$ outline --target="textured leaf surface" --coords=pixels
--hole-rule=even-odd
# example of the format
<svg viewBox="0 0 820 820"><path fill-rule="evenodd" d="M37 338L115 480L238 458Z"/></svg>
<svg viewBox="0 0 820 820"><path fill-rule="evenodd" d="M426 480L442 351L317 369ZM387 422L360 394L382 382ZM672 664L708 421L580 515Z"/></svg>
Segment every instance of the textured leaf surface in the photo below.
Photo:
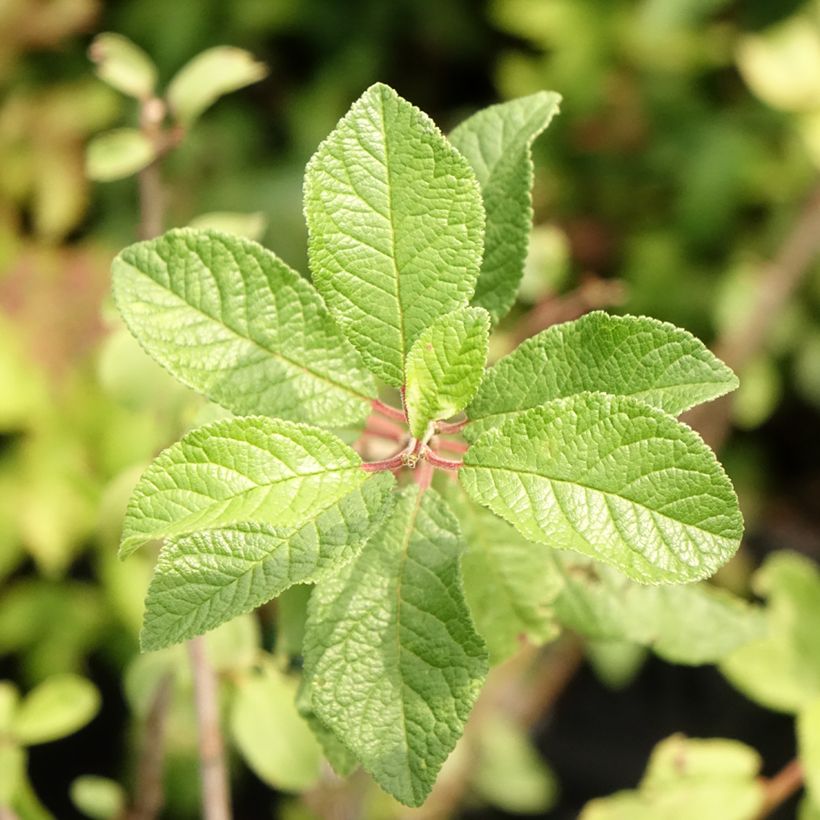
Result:
<svg viewBox="0 0 820 820"><path fill-rule="evenodd" d="M552 92L540 92L533 95L489 107L473 115L452 132L449 139L471 164L481 187L486 216L483 262L472 303L488 310L496 322L503 317L513 305L523 273L532 223L531 191L533 183L532 141L546 129L559 107L560 95Z"/></svg>
<svg viewBox="0 0 820 820"><path fill-rule="evenodd" d="M738 649L721 664L721 670L731 683L748 697L768 708L788 712L798 712L820 696L820 621L820 572L817 565L807 558L787 551L780 551L771 556L753 578L755 592L767 598L768 635Z"/></svg>
<svg viewBox="0 0 820 820"><path fill-rule="evenodd" d="M482 378L487 357L490 321L487 312L479 308L470 308L445 315L426 328L415 342L408 356L406 366L406 402L410 431L417 438L423 438L429 422L449 418L463 410L476 393Z"/></svg>
<svg viewBox="0 0 820 820"><path fill-rule="evenodd" d="M526 540L511 526L488 510L471 502L457 489L448 496L457 512L463 530L466 546L462 559L465 594L478 630L487 643L492 664L499 663L520 649L524 637L536 646L556 637L558 631L551 606L563 587L563 578L555 565L549 547Z"/></svg>
<svg viewBox="0 0 820 820"><path fill-rule="evenodd" d="M672 663L699 665L718 662L740 646L760 638L767 630L762 610L723 590L705 584L664 586L647 586L634 582L615 569L572 553L558 553L555 557L557 571L563 576L564 586L554 603L555 616L562 624L583 635L596 640L629 641L651 647L655 653Z"/></svg>
<svg viewBox="0 0 820 820"><path fill-rule="evenodd" d="M360 466L360 457L331 433L302 425L260 417L247 417L218 421L192 431L162 453L139 479L128 505L120 550L123 557L147 541L252 520L281 527L295 527L334 503L363 483L367 476Z"/></svg>
<svg viewBox="0 0 820 820"><path fill-rule="evenodd" d="M372 377L363 369L359 355L343 338L314 288L273 254L250 240L209 231L179 228L153 240L129 246L113 262L113 294L127 325L149 354L185 384L239 415L264 414L331 427L364 420L376 391Z"/></svg>
<svg viewBox="0 0 820 820"><path fill-rule="evenodd" d="M503 422L512 414L541 405L551 400L587 391L630 396L675 415L698 403L713 399L737 388L737 379L728 367L721 362L697 339L685 330L647 317L610 316L602 312L593 312L576 321L554 326L526 341L488 371L476 397L468 409L468 415L472 422L464 432L472 441L485 430Z"/></svg>
<svg viewBox="0 0 820 820"><path fill-rule="evenodd" d="M367 90L319 148L306 169L305 210L310 235L309 256L314 282L352 343L361 351L372 371L393 386L402 386L405 357L418 336L435 318L466 305L473 293L481 262L484 217L479 186L466 160L454 150L429 118L386 86L378 83Z"/></svg>
<svg viewBox="0 0 820 820"><path fill-rule="evenodd" d="M671 417L634 399L597 394L578 394L523 413L481 436L466 454L459 477L468 494L514 525L527 538L560 549L575 550L617 567L631 577L643 582L684 582L708 577L736 551L742 532L742 520L732 485L712 453L694 432Z"/></svg>
<svg viewBox="0 0 820 820"><path fill-rule="evenodd" d="M330 729L325 726L316 715L313 708L310 683L307 678L303 678L303 684L297 696L297 707L299 712L308 724L322 748L326 758L336 774L342 777L347 777L358 768L359 762L353 754Z"/></svg>
<svg viewBox="0 0 820 820"><path fill-rule="evenodd" d="M394 481L392 475L382 473L373 477L328 509L320 508L297 530L250 522L243 522L220 528L191 533L169 542L162 550L147 594L145 620L141 641L143 650L155 650L203 633L240 614L251 611L297 583L314 582L327 572L352 557L364 542L379 519Z"/></svg>
<svg viewBox="0 0 820 820"><path fill-rule="evenodd" d="M311 599L305 642L305 665L311 688L312 705L318 718L337 735L385 790L407 805L421 805L431 788L439 769L457 742L487 671L486 648L472 625L463 594L458 560L462 547L457 521L441 497L432 488L420 496L415 485L401 490L394 510L355 561L317 586Z"/></svg>

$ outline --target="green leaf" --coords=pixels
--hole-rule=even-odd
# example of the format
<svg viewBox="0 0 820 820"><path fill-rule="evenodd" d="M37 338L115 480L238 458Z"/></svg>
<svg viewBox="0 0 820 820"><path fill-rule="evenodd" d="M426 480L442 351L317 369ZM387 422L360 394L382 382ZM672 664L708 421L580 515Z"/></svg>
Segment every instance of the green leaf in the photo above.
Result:
<svg viewBox="0 0 820 820"><path fill-rule="evenodd" d="M667 820L749 820L759 815L764 801L764 790L757 778L761 763L759 756L754 750L737 741L718 739L701 740L675 735L661 742L654 750L639 790L620 792L612 796L591 801L580 815L580 820Z"/></svg>
<svg viewBox="0 0 820 820"><path fill-rule="evenodd" d="M820 805L820 695L803 709L798 716L796 724L799 754L804 773L806 788L809 796L814 804Z"/></svg>
<svg viewBox="0 0 820 820"><path fill-rule="evenodd" d="M628 641L651 647L656 654L672 663L695 665L718 662L739 647L759 638L767 630L761 608L751 606L728 592L708 585L647 586L636 583L614 569L573 553L555 555L557 570L563 575L565 585L553 605L557 620L574 631L595 640Z"/></svg>
<svg viewBox="0 0 820 820"><path fill-rule="evenodd" d="M26 759L26 752L12 741L4 737L0 739L0 809L8 806L14 798L21 784L25 781Z"/></svg>
<svg viewBox="0 0 820 820"><path fill-rule="evenodd" d="M72 802L81 813L94 820L113 820L122 816L126 805L126 796L122 787L115 781L108 778L91 775L83 775L75 779L70 786L70 794Z"/></svg>
<svg viewBox="0 0 820 820"><path fill-rule="evenodd" d="M406 805L419 806L430 791L441 765L455 746L487 671L486 648L473 627L463 596L459 565L462 546L457 521L443 499L431 488L422 494L412 485L401 490L394 510L355 561L317 586L311 599L305 641L305 670L311 686L311 701L317 717L351 750L381 787Z"/></svg>
<svg viewBox="0 0 820 820"><path fill-rule="evenodd" d="M464 409L474 396L481 382L487 357L490 321L488 313L480 308L467 308L440 317L424 330L411 348L406 364L406 404L411 434L420 439L425 435L429 422L450 418Z"/></svg>
<svg viewBox="0 0 820 820"><path fill-rule="evenodd" d="M100 705L100 697L96 688L90 681L73 674L53 675L36 687L24 698L15 715L12 727L12 735L24 745L32 745L49 742L73 733L88 723L98 712Z"/></svg>
<svg viewBox="0 0 820 820"><path fill-rule="evenodd" d="M363 370L358 354L343 338L314 288L269 251L248 240L215 232L182 229L170 231L157 239L128 246L113 263L113 294L129 329L148 352L182 382L239 415L264 414L326 426L342 426L363 421L376 394L374 380Z"/></svg>
<svg viewBox="0 0 820 820"><path fill-rule="evenodd" d="M267 658L258 669L238 681L230 716L231 735L242 756L258 777L275 789L294 792L304 791L314 785L319 777L322 752L308 725L296 709L295 700L298 684L296 680L279 672Z"/></svg>
<svg viewBox="0 0 820 820"><path fill-rule="evenodd" d="M526 540L511 526L484 508L474 504L460 492L453 492L447 496L457 512L463 530L466 547L462 559L465 594L478 631L486 641L492 664L500 663L520 649L524 638L538 646L558 636L558 631L551 606L563 587L562 575L556 570L549 548Z"/></svg>
<svg viewBox="0 0 820 820"><path fill-rule="evenodd" d="M742 532L742 519L731 483L711 451L693 431L666 414L632 398L590 393L556 400L518 415L480 437L467 452L459 476L469 495L512 524L525 537L557 548L577 551L617 567L635 580L654 583L694 581L709 576L737 550Z"/></svg>
<svg viewBox="0 0 820 820"><path fill-rule="evenodd" d="M561 96L553 92L540 92L533 95L489 107L478 112L457 127L450 136L450 141L469 161L480 183L486 215L483 263L472 303L488 310L496 323L513 305L523 273L532 223L531 191L533 183L532 143L547 127L558 110Z"/></svg>
<svg viewBox="0 0 820 820"><path fill-rule="evenodd" d="M143 651L156 650L206 632L240 614L248 612L275 597L293 584L317 581L328 572L355 555L383 514L386 500L394 483L392 475L383 473L374 476L328 509L322 506L307 512L301 528L291 529L250 522L242 522L220 528L191 533L172 540L162 550L147 594L145 620L141 636Z"/></svg>
<svg viewBox="0 0 820 820"><path fill-rule="evenodd" d="M359 767L359 761L355 756L341 741L338 737L319 720L313 709L310 683L308 679L304 677L302 686L297 696L297 707L299 712L308 724L322 748L326 758L334 771L340 777L347 777Z"/></svg>
<svg viewBox="0 0 820 820"><path fill-rule="evenodd" d="M90 179L103 182L121 179L132 175L140 171L156 159L157 151L150 139L138 130L131 128L122 128L106 132L93 138L88 145L86 156L86 173Z"/></svg>
<svg viewBox="0 0 820 820"><path fill-rule="evenodd" d="M213 230L246 238L258 242L264 234L268 224L267 218L263 212L242 213L238 212L209 212L198 216L190 221L189 227L200 230Z"/></svg>
<svg viewBox="0 0 820 820"><path fill-rule="evenodd" d="M748 697L770 709L787 712L798 712L820 696L820 631L816 628L820 620L820 569L808 558L781 550L771 556L753 578L755 592L768 598L767 605L768 635L738 649L721 664L721 671L731 683Z"/></svg>
<svg viewBox="0 0 820 820"><path fill-rule="evenodd" d="M138 481L128 505L119 555L125 556L147 541L248 521L255 521L282 527L297 527L362 484L367 478L358 455L331 433L303 425L260 417L245 417L218 421L194 430L160 454Z"/></svg>
<svg viewBox="0 0 820 820"><path fill-rule="evenodd" d="M14 684L10 681L2 680L0 683L0 737L5 736L9 730L19 703L19 693Z"/></svg>
<svg viewBox="0 0 820 820"><path fill-rule="evenodd" d="M189 61L174 77L168 87L167 98L172 112L180 123L189 127L200 117L202 113L222 96L255 83L267 76L268 70L265 64L256 61L249 52L235 47L217 46L206 50Z"/></svg>
<svg viewBox="0 0 820 820"><path fill-rule="evenodd" d="M476 397L466 412L471 421L465 432L471 441L486 430L502 423L513 414L544 404L551 400L584 392L602 392L633 397L675 416L698 403L713 399L737 388L737 379L728 367L721 362L697 339L685 330L647 317L610 316L602 312L593 312L576 321L553 326L526 341L487 372Z"/></svg>
<svg viewBox="0 0 820 820"><path fill-rule="evenodd" d="M108 32L104 32L95 37L89 48L89 57L96 65L96 75L109 85L125 94L144 100L153 95L157 80L157 71L155 65L144 51L127 38L119 34Z"/></svg>
<svg viewBox="0 0 820 820"><path fill-rule="evenodd" d="M430 119L384 84L373 85L363 94L315 153L305 172L305 210L309 231L309 257L315 283L349 339L362 353L371 371L396 388L404 383L404 358L425 327L438 317L466 305L473 293L481 262L484 215L478 183L466 160L450 145Z"/></svg>

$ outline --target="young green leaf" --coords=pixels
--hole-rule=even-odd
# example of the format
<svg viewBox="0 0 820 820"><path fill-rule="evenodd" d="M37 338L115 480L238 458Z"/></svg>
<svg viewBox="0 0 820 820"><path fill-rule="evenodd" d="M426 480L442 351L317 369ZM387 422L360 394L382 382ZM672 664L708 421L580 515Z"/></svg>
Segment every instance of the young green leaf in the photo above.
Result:
<svg viewBox="0 0 820 820"><path fill-rule="evenodd" d="M70 796L73 804L83 815L94 820L114 820L123 816L127 803L127 797L122 786L112 779L91 775L83 775L73 780L70 787Z"/></svg>
<svg viewBox="0 0 820 820"><path fill-rule="evenodd" d="M100 696L95 686L89 681L77 675L67 673L52 676L32 690L22 701L14 717L10 734L24 745L33 745L53 741L73 733L88 723L97 713L100 707Z"/></svg>
<svg viewBox="0 0 820 820"><path fill-rule="evenodd" d="M143 651L156 650L205 632L272 599L294 584L317 581L329 571L350 559L362 545L382 516L394 479L388 472L374 476L326 510L320 506L305 515L306 522L297 530L250 522L242 522L220 528L191 533L172 540L162 550L147 595L144 627L140 637Z"/></svg>
<svg viewBox="0 0 820 820"><path fill-rule="evenodd" d="M133 128L120 128L103 133L93 138L87 147L86 160L86 172L89 179L105 182L125 178L138 172L153 162L157 155L156 150L150 139L138 130Z"/></svg>
<svg viewBox="0 0 820 820"><path fill-rule="evenodd" d="M561 96L552 92L541 92L481 110L457 127L450 136L450 141L468 159L481 185L486 217L483 262L472 303L488 310L495 322L501 319L513 305L523 273L532 222L531 190L533 183L532 143L547 127L558 110Z"/></svg>
<svg viewBox="0 0 820 820"><path fill-rule="evenodd" d="M481 262L484 215L478 183L466 160L454 150L429 118L386 86L378 83L367 90L318 149L305 171L305 210L309 231L309 256L314 282L352 343L360 350L372 372L397 388L403 384L406 354L421 333L436 318L466 305L473 293Z"/></svg>
<svg viewBox="0 0 820 820"><path fill-rule="evenodd" d="M249 52L235 47L217 46L200 53L187 63L174 77L168 87L167 98L172 112L181 124L190 127L201 115L208 108L222 96L255 83L267 76L268 70L264 64L256 61Z"/></svg>
<svg viewBox="0 0 820 820"><path fill-rule="evenodd" d="M149 354L185 384L239 415L264 414L330 427L360 422L366 417L376 393L373 378L363 369L359 355L343 338L314 288L273 254L250 240L209 231L182 229L126 248L113 263L113 294L127 325Z"/></svg>
<svg viewBox="0 0 820 820"><path fill-rule="evenodd" d="M143 100L149 98L154 92L157 80L157 71L155 65L144 51L127 38L117 33L105 32L95 37L89 48L89 57L96 65L97 76L109 85L125 94Z"/></svg>
<svg viewBox="0 0 820 820"><path fill-rule="evenodd" d="M275 789L294 792L304 791L314 785L319 778L322 753L319 745L308 726L297 710L295 700L298 684L295 679L284 676L267 657L258 669L238 681L230 715L230 726L232 737L244 759L259 778Z"/></svg>
<svg viewBox="0 0 820 820"><path fill-rule="evenodd" d="M488 510L471 502L461 490L455 489L447 497L457 513L463 530L466 547L462 559L465 594L478 631L486 641L492 663L499 663L518 651L523 637L537 645L557 637L558 630L551 606L563 588L563 578L556 568L549 547L526 540L511 526Z"/></svg>
<svg viewBox="0 0 820 820"><path fill-rule="evenodd" d="M556 569L565 582L553 605L555 616L559 622L582 635L596 640L627 641L651 647L656 654L672 663L696 665L718 662L739 647L762 636L766 630L766 623L761 610L721 589L705 584L661 586L647 586L636 583L614 569L574 553L555 553Z"/></svg>
<svg viewBox="0 0 820 820"><path fill-rule="evenodd" d="M124 557L145 542L251 520L280 527L297 527L361 485L367 478L358 455L331 433L302 425L260 417L245 417L218 421L192 431L162 453L143 474L135 488L127 509L119 555Z"/></svg>
<svg viewBox="0 0 820 820"><path fill-rule="evenodd" d="M466 454L459 478L470 496L507 520L527 538L557 548L577 551L615 566L636 580L652 583L693 581L709 576L736 552L742 532L742 519L731 483L712 453L697 434L668 415L634 399L591 393L557 400L520 414L481 436Z"/></svg>
<svg viewBox="0 0 820 820"><path fill-rule="evenodd" d="M415 485L401 490L395 508L355 561L317 586L311 599L305 641L305 669L310 682L312 706L318 718L341 739L385 790L407 805L419 806L428 795L440 767L457 742L487 671L486 648L473 627L462 593L459 562L462 545L457 521L443 499L432 488L421 494Z"/></svg>
<svg viewBox="0 0 820 820"><path fill-rule="evenodd" d="M411 349L406 361L406 405L411 435L421 440L430 422L450 418L464 409L476 393L482 378L487 357L490 321L488 313L480 308L468 308L440 317L424 330Z"/></svg>
<svg viewBox="0 0 820 820"><path fill-rule="evenodd" d="M734 374L697 339L685 330L647 317L611 316L601 312L593 312L575 321L554 326L526 341L487 372L476 397L466 412L471 421L465 433L471 441L486 430L503 422L513 414L544 404L550 400L589 391L631 396L675 416L696 404L713 399L736 388L738 382Z"/></svg>

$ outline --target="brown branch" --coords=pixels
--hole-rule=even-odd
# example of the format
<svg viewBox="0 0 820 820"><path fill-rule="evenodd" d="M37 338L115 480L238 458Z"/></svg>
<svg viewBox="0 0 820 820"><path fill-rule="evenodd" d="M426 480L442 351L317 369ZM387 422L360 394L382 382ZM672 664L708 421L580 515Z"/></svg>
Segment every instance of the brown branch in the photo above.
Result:
<svg viewBox="0 0 820 820"><path fill-rule="evenodd" d="M167 673L158 684L144 725L136 776L135 797L133 805L125 816L126 820L155 820L159 815L164 804L163 769L167 717L173 690L173 673Z"/></svg>
<svg viewBox="0 0 820 820"><path fill-rule="evenodd" d="M755 303L745 319L732 325L714 346L714 352L736 371L740 371L765 347L774 323L820 252L820 184L818 184L806 201L792 228L772 261L761 268L754 291L756 295ZM682 418L700 432L709 445L718 450L727 437L730 427L733 399L731 395L694 409Z"/></svg>
<svg viewBox="0 0 820 820"><path fill-rule="evenodd" d="M165 104L156 97L143 101L140 110L140 126L143 133L154 145L157 155L156 159L139 173L138 179L140 206L140 223L139 234L141 239L151 239L162 233L164 228L165 200L160 168L161 158L168 146L164 134L162 124L165 114Z"/></svg>
<svg viewBox="0 0 820 820"><path fill-rule="evenodd" d="M803 768L799 760L793 759L782 768L776 775L768 779L762 778L760 781L764 790L764 803L758 818L760 820L767 817L802 788L804 780L804 773Z"/></svg>
<svg viewBox="0 0 820 820"><path fill-rule="evenodd" d="M227 776L219 718L217 677L207 657L207 651L204 638L200 636L187 642L194 683L197 721L199 736L199 750L202 791L202 820L230 820L231 812Z"/></svg>

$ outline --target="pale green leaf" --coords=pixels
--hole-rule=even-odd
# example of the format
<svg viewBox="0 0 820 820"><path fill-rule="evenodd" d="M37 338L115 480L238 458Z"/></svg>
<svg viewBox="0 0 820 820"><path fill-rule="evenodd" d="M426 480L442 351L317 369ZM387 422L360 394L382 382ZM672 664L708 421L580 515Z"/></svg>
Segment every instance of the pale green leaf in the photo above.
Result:
<svg viewBox="0 0 820 820"><path fill-rule="evenodd" d="M358 455L330 432L294 423L253 416L218 421L192 431L161 453L139 480L129 501L119 553L124 557L147 541L248 521L255 521L282 527L297 527L362 484L367 478Z"/></svg>
<svg viewBox="0 0 820 820"><path fill-rule="evenodd" d="M117 33L105 32L96 36L89 47L89 57L96 65L96 75L109 85L125 94L143 100L149 98L154 92L157 80L157 71L155 65L144 51L127 38Z"/></svg>
<svg viewBox="0 0 820 820"><path fill-rule="evenodd" d="M217 46L200 53L185 65L174 77L168 87L167 98L172 112L180 123L189 127L198 119L201 114L222 96L255 83L267 76L268 70L265 64L256 61L248 51L229 46Z"/></svg>
<svg viewBox="0 0 820 820"><path fill-rule="evenodd" d="M486 648L474 628L463 596L459 565L462 543L456 518L433 488L421 494L413 484L402 490L392 512L355 561L317 586L311 599L305 642L305 668L311 687L311 702L317 716L351 750L382 788L407 805L421 805L429 792L441 766L454 747L487 672Z"/></svg>
<svg viewBox="0 0 820 820"><path fill-rule="evenodd" d="M314 282L352 343L361 351L371 370L396 388L404 383L404 360L420 333L436 318L466 305L473 293L481 262L484 215L478 183L466 160L455 151L428 117L385 85L375 84L363 94L313 156L307 168L305 180L305 210L309 231L309 256Z"/></svg>
<svg viewBox="0 0 820 820"><path fill-rule="evenodd" d="M9 739L0 738L0 814L3 814L2 809L11 803L25 778L26 756L25 751Z"/></svg>
<svg viewBox="0 0 820 820"><path fill-rule="evenodd" d="M647 317L611 316L601 312L593 312L575 321L553 326L526 341L487 372L477 395L466 413L472 422L464 432L472 441L482 432L505 421L510 415L544 404L550 400L588 391L630 396L675 415L699 403L713 399L737 388L737 379L728 367L721 362L697 339L685 330Z"/></svg>
<svg viewBox="0 0 820 820"><path fill-rule="evenodd" d="M533 95L489 107L478 112L457 127L450 136L450 141L467 158L476 174L481 187L486 215L483 262L472 303L487 309L496 323L513 305L523 273L532 221L531 191L533 183L532 143L547 127L558 110L561 96L552 92L540 92Z"/></svg>
<svg viewBox="0 0 820 820"><path fill-rule="evenodd" d="M248 240L215 232L183 229L168 232L160 238L130 246L113 263L113 293L130 331L150 354L181 381L240 416L259 413L331 427L360 422L367 416L375 390L374 380L361 366L360 357L341 335L314 288L269 251Z"/></svg>
<svg viewBox="0 0 820 820"><path fill-rule="evenodd" d="M525 639L536 646L557 637L558 631L551 606L563 587L563 580L554 563L548 547L525 540L513 527L484 508L470 502L461 491L454 491L447 496L457 512L463 530L466 546L462 559L465 594L478 631L486 641L492 663L499 663L520 649Z"/></svg>
<svg viewBox="0 0 820 820"><path fill-rule="evenodd" d="M304 525L297 529L250 522L242 522L219 528L190 533L170 541L161 551L146 599L145 623L140 637L143 650L156 650L208 631L238 615L253 610L296 583L315 582L332 569L350 559L362 545L381 516L394 481L389 472L374 476L328 509L323 504L306 512Z"/></svg>
<svg viewBox="0 0 820 820"><path fill-rule="evenodd" d="M798 716L796 724L799 756L803 768L807 792L810 798L816 805L820 805L820 696L819 696L802 709Z"/></svg>
<svg viewBox="0 0 820 820"><path fill-rule="evenodd" d="M619 640L588 640L584 641L584 652L586 660L598 679L607 687L613 690L621 690L630 685L639 673L648 655L647 649L642 644Z"/></svg>
<svg viewBox="0 0 820 820"><path fill-rule="evenodd" d="M701 740L675 735L661 742L654 750L639 790L620 792L612 796L591 801L580 815L580 820L690 820L751 820L759 815L764 802L764 789L757 777L760 767L760 758L754 750L737 741L718 739Z"/></svg>
<svg viewBox="0 0 820 820"><path fill-rule="evenodd" d="M748 697L770 709L796 713L820 696L820 630L816 627L820 620L820 571L815 563L805 557L784 550L771 555L754 577L755 592L768 598L767 604L768 634L760 639L738 649L721 664L721 670L731 683Z"/></svg>
<svg viewBox="0 0 820 820"><path fill-rule="evenodd" d="M131 128L122 128L106 132L94 137L88 145L86 156L86 173L89 178L98 181L113 181L133 175L152 163L158 154L150 139L138 130Z"/></svg>
<svg viewBox="0 0 820 820"><path fill-rule="evenodd" d="M297 708L311 729L322 748L325 756L335 773L341 777L347 777L358 768L359 762L355 756L341 741L338 737L319 720L313 709L310 683L308 679L304 677L302 686L297 696Z"/></svg>
<svg viewBox="0 0 820 820"><path fill-rule="evenodd" d="M709 576L736 552L742 532L742 519L731 483L712 453L697 434L668 415L634 399L591 393L557 400L520 414L481 436L468 451L458 477L471 497L511 523L524 537L557 548L580 552L615 566L636 580L654 583L694 581Z"/></svg>
<svg viewBox="0 0 820 820"><path fill-rule="evenodd" d="M231 708L230 729L234 742L251 769L268 785L279 790L294 792L304 791L314 785L319 777L322 752L308 725L298 712L295 703L298 682L277 670L273 663L266 659L257 670L239 679Z"/></svg>
<svg viewBox="0 0 820 820"><path fill-rule="evenodd" d="M465 408L477 391L482 378L487 357L490 321L488 313L480 308L468 308L440 317L423 331L411 348L406 364L406 388L405 401L411 434L420 440L424 435L430 422L450 418Z"/></svg>
<svg viewBox="0 0 820 820"><path fill-rule="evenodd" d="M240 213L236 212L209 212L198 216L190 221L189 227L200 230L213 230L246 238L255 241L259 241L266 230L268 220L263 212Z"/></svg>
<svg viewBox="0 0 820 820"><path fill-rule="evenodd" d="M739 647L761 637L766 632L766 622L761 610L725 591L706 584L662 586L648 586L636 583L616 570L576 554L567 553L555 555L557 570L563 575L565 585L553 605L557 620L578 633L596 640L628 641L651 647L656 654L673 663L696 665L718 662Z"/></svg>
<svg viewBox="0 0 820 820"><path fill-rule="evenodd" d="M124 790L116 781L103 777L91 775L84 775L75 779L70 786L70 797L75 807L84 815L95 820L114 820L123 816L123 812L126 806L126 796Z"/></svg>
<svg viewBox="0 0 820 820"><path fill-rule="evenodd" d="M97 713L100 706L100 697L96 688L90 681L73 674L62 674L52 676L36 687L23 699L14 717L11 734L22 744L29 745L49 742L73 733L88 723Z"/></svg>

